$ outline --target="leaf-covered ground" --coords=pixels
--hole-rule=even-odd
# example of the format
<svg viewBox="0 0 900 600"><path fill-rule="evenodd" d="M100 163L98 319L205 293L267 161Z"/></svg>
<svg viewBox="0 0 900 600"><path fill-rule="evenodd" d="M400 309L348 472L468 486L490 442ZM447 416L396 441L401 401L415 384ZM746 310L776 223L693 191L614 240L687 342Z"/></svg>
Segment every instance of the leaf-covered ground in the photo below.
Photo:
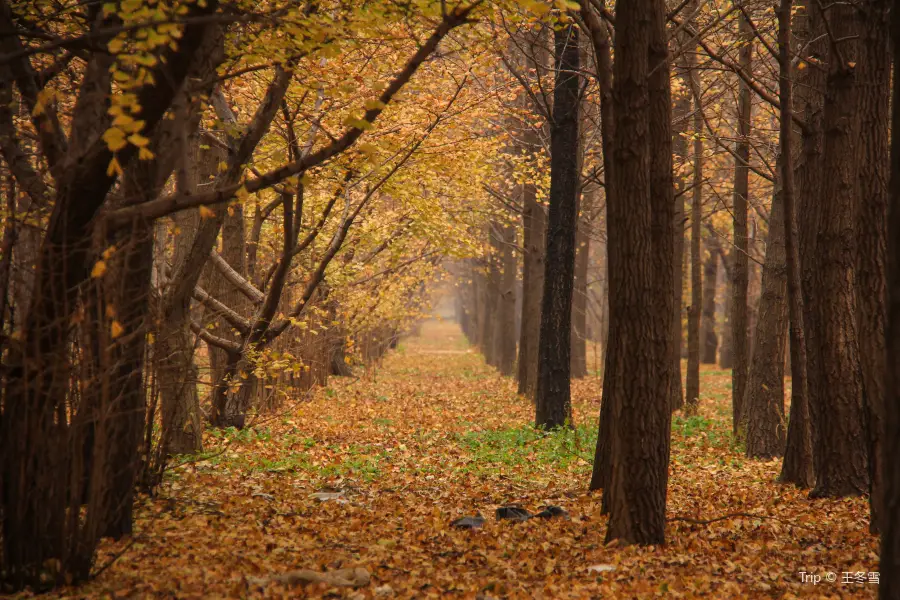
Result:
<svg viewBox="0 0 900 600"><path fill-rule="evenodd" d="M134 538L102 545L96 568L116 560L88 585L62 590L67 597L185 597L487 598L708 597L873 597L877 587L868 581L868 572L877 571L877 539L868 533L866 500L806 500L804 492L775 484L780 463L747 461L731 439L729 421L730 375L723 371L704 371L701 417L675 419L668 507L670 519L666 547L605 547L606 517L600 515L600 495L586 492L596 435L600 379L592 377L574 383L576 432L544 435L531 428L532 408L466 344L455 324L428 322L421 337L404 341L379 367L355 378L335 379L309 401L285 405L280 414L260 418L252 428L208 437L204 457L173 469L157 497L141 501ZM291 588L278 584L258 585L260 579L298 569L330 570L360 566L372 573L371 585L357 590L329 588L321 584ZM516 503L533 512L548 504L562 506L572 518L515 522L495 520L496 507ZM448 527L455 518L479 513L487 519L482 531L462 531ZM864 583L841 583L844 572L865 572ZM800 583L800 571L821 575L820 584ZM697 523L737 512L766 516L726 518L705 524ZM313 493L334 491L337 498L323 501ZM838 581L825 581L829 571Z"/></svg>

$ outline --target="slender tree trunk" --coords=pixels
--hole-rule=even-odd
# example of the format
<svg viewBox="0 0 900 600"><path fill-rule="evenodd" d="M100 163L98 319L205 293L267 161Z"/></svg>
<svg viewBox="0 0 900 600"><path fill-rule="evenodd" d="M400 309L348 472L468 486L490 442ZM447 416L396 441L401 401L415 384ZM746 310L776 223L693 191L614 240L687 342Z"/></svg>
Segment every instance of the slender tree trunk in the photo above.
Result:
<svg viewBox="0 0 900 600"><path fill-rule="evenodd" d="M705 364L717 364L718 339L716 332L716 291L718 280L718 268L719 256L715 250L718 240L709 233L706 237L708 252L704 263L703 284L703 294L701 328L701 352L700 363Z"/></svg>
<svg viewBox="0 0 900 600"><path fill-rule="evenodd" d="M814 497L838 497L868 493L870 481L866 419L856 317L857 309L855 270L858 193L859 82L856 68L859 58L858 39L861 29L856 7L849 5L834 5L829 8L826 18L837 45L829 59L824 111L825 152L824 165L825 178L821 197L821 219L817 233L818 242L820 293L817 303L819 356L822 376L816 383L818 409L816 423L816 486L810 495Z"/></svg>
<svg viewBox="0 0 900 600"><path fill-rule="evenodd" d="M527 182L523 187L523 201L530 223L530 239L526 244L528 279L527 285L523 285L522 321L518 363L519 391L534 401L537 385L539 338L540 334L542 293L544 284L546 229L546 215L542 206L537 202L535 185Z"/></svg>
<svg viewBox="0 0 900 600"><path fill-rule="evenodd" d="M671 409L676 411L684 406L684 389L682 385L681 364L682 347L684 346L683 318L684 310L683 300L684 284L685 227L687 220L685 209L685 193L687 189L686 178L679 169L675 177L676 192L674 214L674 288L675 296L673 322L673 334L674 346L673 367L676 374L673 383ZM681 92L674 99L673 114L675 124L673 128L673 150L681 163L686 164L690 159L687 133L690 120L691 102L689 79L690 75L686 72L680 76L683 84Z"/></svg>
<svg viewBox="0 0 900 600"><path fill-rule="evenodd" d="M516 293L516 259L512 247L516 241L516 229L509 225L504 225L501 230L502 235L500 253L501 270L499 296L498 327L498 368L503 376L512 376L515 370L516 350L515 323Z"/></svg>
<svg viewBox="0 0 900 600"><path fill-rule="evenodd" d="M752 113L751 90L742 79L738 82L739 90L738 115L738 131L739 139L735 147L734 185L733 196L733 224L734 238L732 267L731 326L731 346L733 363L732 382L732 410L733 432L737 434L741 418L742 403L745 395L750 358L748 332L748 298L749 278L748 209L749 185L750 136ZM752 74L752 28L743 14L739 19L742 44L739 53L739 65L745 73Z"/></svg>
<svg viewBox="0 0 900 600"><path fill-rule="evenodd" d="M701 229L702 225L703 179L703 111L699 77L695 71L690 71L689 77L694 99L694 114L693 127L694 133L693 156L693 182L691 212L691 242L690 246L691 266L691 302L688 313L688 357L685 390L685 413L696 414L699 403L700 386L699 375L700 356L701 312L703 299L702 282ZM688 64L693 67L693 59Z"/></svg>
<svg viewBox="0 0 900 600"><path fill-rule="evenodd" d="M797 72L796 92L798 109L802 110L805 127L801 134L800 163L797 170L798 214L804 217L798 220L804 331L807 353L806 364L810 421L814 447L813 458L814 465L818 459L815 449L818 432L817 422L823 417L820 410L818 382L822 379L819 352L818 302L822 299L818 275L820 267L817 245L817 235L821 220L822 204L821 198L824 175L823 156L824 145L823 116L825 73L824 68L807 68ZM796 12L794 17L796 38L804 41L803 59L826 62L831 52L821 15L812 2L806 2L801 10Z"/></svg>
<svg viewBox="0 0 900 600"><path fill-rule="evenodd" d="M577 27L570 25L555 32L556 75L551 130L551 179L547 233L544 290L542 301L535 422L538 427L552 428L572 425L570 389L570 337L580 170L579 152L580 58Z"/></svg>
<svg viewBox="0 0 900 600"><path fill-rule="evenodd" d="M788 297L790 321L790 345L792 381L792 394L789 425L787 435L785 455L779 480L784 483L790 483L807 488L813 485L812 443L808 405L807 356L803 317L803 304L797 216L795 197L793 149L794 144L793 127L793 102L791 70L791 36L792 0L782 0L779 13L779 31L778 35L780 75L779 79L781 111L780 120L780 159L784 206L785 248L787 263Z"/></svg>
<svg viewBox="0 0 900 600"><path fill-rule="evenodd" d="M725 294L724 305L724 314L718 365L720 369L732 369L734 365L733 358L732 335L732 291L731 274L726 274Z"/></svg>
<svg viewBox="0 0 900 600"><path fill-rule="evenodd" d="M587 333L586 329L587 325L588 279L588 263L590 248L590 239L585 231L588 227L583 219L579 221L576 242L577 249L576 254L575 275L572 308L571 351L571 378L584 378L587 374L587 355L586 351Z"/></svg>
<svg viewBox="0 0 900 600"><path fill-rule="evenodd" d="M748 458L769 458L783 455L786 436L784 413L784 359L787 336L787 318L785 236L784 228L783 181L778 177L769 220L769 230L762 278L760 303L751 362L742 413L742 429L746 434L746 450Z"/></svg>

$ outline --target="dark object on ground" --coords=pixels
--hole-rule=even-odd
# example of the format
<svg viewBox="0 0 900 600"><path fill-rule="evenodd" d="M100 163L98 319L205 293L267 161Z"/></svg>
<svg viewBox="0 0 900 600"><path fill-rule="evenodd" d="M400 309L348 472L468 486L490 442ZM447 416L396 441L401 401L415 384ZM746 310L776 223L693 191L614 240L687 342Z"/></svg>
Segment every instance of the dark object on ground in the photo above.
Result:
<svg viewBox="0 0 900 600"><path fill-rule="evenodd" d="M540 512L534 515L534 517L547 519L560 517L564 518L568 518L569 516L566 510L558 506L552 505L541 507L544 509Z"/></svg>
<svg viewBox="0 0 900 600"><path fill-rule="evenodd" d="M452 522L450 526L457 528L475 530L483 528L485 521L485 519L479 515L474 516L468 516L457 519Z"/></svg>
<svg viewBox="0 0 900 600"><path fill-rule="evenodd" d="M514 506L505 506L497 508L496 513L496 518L499 520L511 520L519 522L523 522L531 518L533 516L528 511L518 506L512 505Z"/></svg>

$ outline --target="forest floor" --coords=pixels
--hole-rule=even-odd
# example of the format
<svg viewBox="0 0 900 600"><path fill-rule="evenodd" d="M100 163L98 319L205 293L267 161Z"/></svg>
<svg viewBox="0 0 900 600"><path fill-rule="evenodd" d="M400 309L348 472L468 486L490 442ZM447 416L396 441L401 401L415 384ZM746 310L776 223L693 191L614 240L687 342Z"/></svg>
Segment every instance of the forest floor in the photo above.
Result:
<svg viewBox="0 0 900 600"><path fill-rule="evenodd" d="M600 515L600 493L587 493L599 411L600 379L593 376L573 383L576 431L544 435L533 430L531 403L516 395L513 381L498 376L466 343L455 324L430 321L420 337L403 341L379 366L355 378L336 378L304 402L286 402L279 414L261 417L253 427L208 436L204 455L172 468L157 496L141 500L133 538L102 544L96 563L100 575L85 585L60 591L64 597L181 597L489 598L706 597L725 598L874 597L877 589L867 573L877 570L877 539L868 533L866 499L808 501L803 491L775 484L781 463L748 461L730 436L730 372L703 369L700 417L674 417L666 547L624 548L604 545L607 518ZM295 588L263 580L297 569L322 571L359 566L371 572L371 584L358 589L328 588L324 583ZM495 509L513 503L535 512L543 505L563 506L571 518L497 521ZM486 518L483 529L470 531L450 528L453 519L479 513ZM802 583L800 571L821 576L819 584ZM731 517L699 524L734 512L760 516ZM841 582L851 572L853 584Z"/></svg>

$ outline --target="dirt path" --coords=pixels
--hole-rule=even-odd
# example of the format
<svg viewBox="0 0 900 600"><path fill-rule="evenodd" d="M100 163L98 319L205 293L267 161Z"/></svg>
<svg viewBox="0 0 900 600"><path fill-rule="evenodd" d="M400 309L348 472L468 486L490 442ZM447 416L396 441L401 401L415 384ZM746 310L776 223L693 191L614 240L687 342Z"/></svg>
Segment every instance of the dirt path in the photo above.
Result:
<svg viewBox="0 0 900 600"><path fill-rule="evenodd" d="M874 596L876 585L841 583L841 572L876 571L875 539L867 534L865 500L809 502L802 492L773 484L779 464L746 462L729 437L727 373L710 371L703 375L702 417L674 422L669 515L706 519L737 511L771 516L777 519L734 518L707 525L671 523L666 548L617 548L604 546L605 520L599 513L599 495L585 493L593 451L600 382L595 377L574 383L577 432L544 436L527 426L533 417L530 402L516 396L513 382L499 377L466 344L455 324L428 322L419 338L406 340L376 368L358 378L335 379L310 401L297 405L286 399L286 414L259 418L254 429L207 438L209 459L173 469L157 498L142 500L134 539L102 546L98 568L120 552L119 559L88 586L66 592L73 597L228 597L481 598L698 597ZM253 579L303 568L325 570L358 566L370 571L373 583L359 590L252 584ZM515 502L534 512L543 504L562 505L572 518L511 523L494 519L496 507ZM448 526L454 518L478 513L487 519L482 531L458 531ZM798 572L837 572L838 583L800 584ZM322 503L314 493L331 492L340 496Z"/></svg>

